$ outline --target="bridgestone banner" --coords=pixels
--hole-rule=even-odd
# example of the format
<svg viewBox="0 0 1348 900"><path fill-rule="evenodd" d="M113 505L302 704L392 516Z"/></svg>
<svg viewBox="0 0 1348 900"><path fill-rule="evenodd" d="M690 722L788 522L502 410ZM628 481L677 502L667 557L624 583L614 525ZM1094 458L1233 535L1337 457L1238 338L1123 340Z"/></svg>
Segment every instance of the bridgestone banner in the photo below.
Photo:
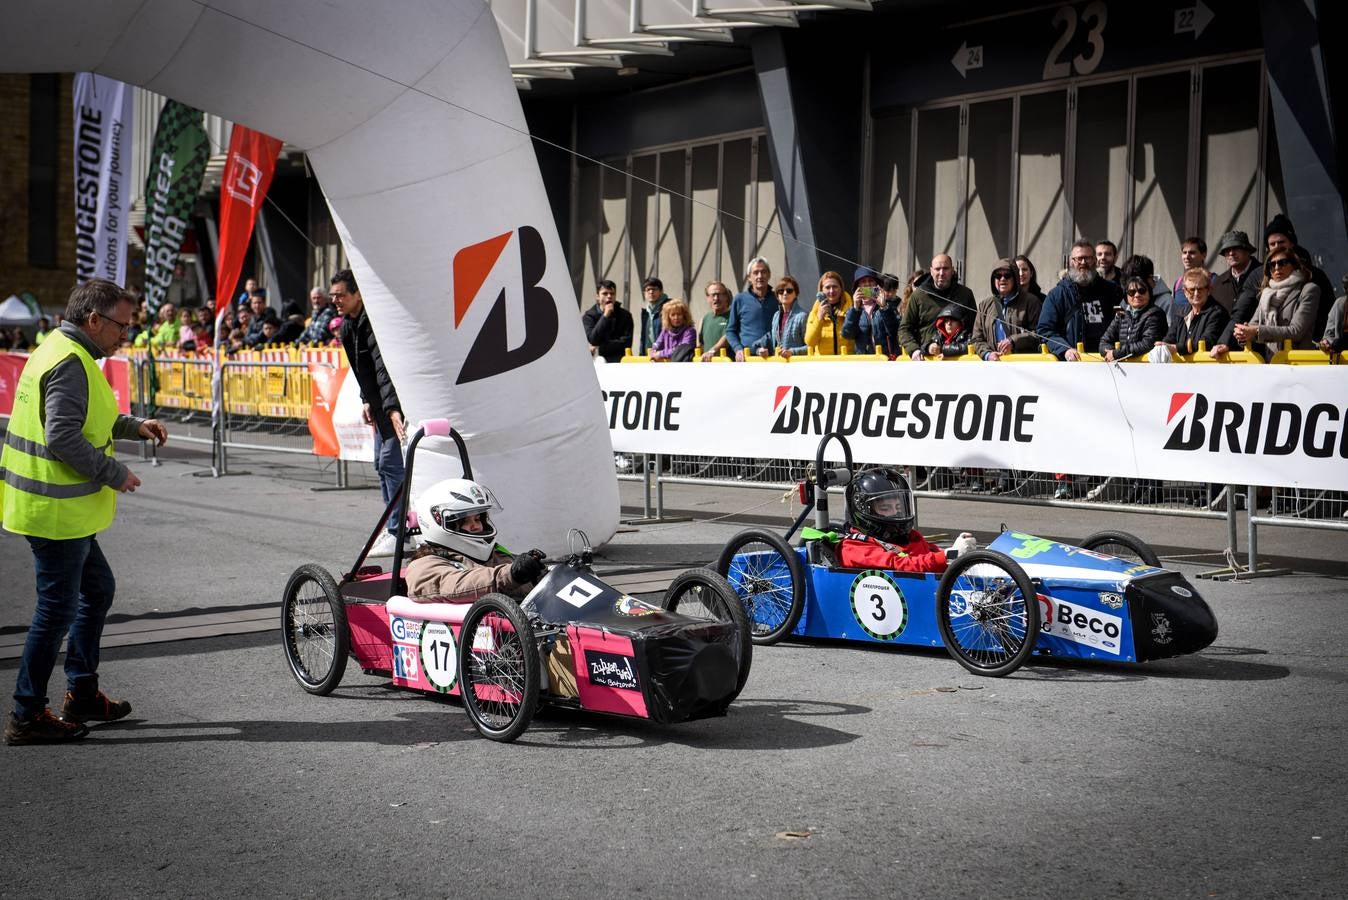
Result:
<svg viewBox="0 0 1348 900"><path fill-rule="evenodd" d="M1222 483L1348 489L1348 407L1343 370L1331 366L1034 364L964 363L762 363L736 364L597 364L603 408L615 450L625 451L813 460L820 437L835 430L847 436L857 462L998 468Z"/></svg>
<svg viewBox="0 0 1348 900"><path fill-rule="evenodd" d="M74 85L74 169L76 277L80 283L99 277L125 286L127 251L127 219L131 198L126 181L130 160L129 137L132 133L132 88L116 80L86 72L76 74Z"/></svg>
<svg viewBox="0 0 1348 900"><path fill-rule="evenodd" d="M146 210L146 259L144 288L149 312L153 316L166 299L199 190L209 156L209 143L203 127L201 111L169 99L160 114L151 153L145 192Z"/></svg>

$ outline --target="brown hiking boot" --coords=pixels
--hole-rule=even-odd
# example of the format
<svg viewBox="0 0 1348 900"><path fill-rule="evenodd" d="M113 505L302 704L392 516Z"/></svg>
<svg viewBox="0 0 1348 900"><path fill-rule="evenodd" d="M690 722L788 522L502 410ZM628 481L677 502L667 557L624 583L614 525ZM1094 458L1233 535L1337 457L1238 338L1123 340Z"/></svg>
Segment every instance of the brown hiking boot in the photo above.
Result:
<svg viewBox="0 0 1348 900"><path fill-rule="evenodd" d="M126 701L113 701L100 691L91 697L76 697L67 690L62 709L62 719L78 723L91 721L100 722L108 722L123 718L131 712L131 704Z"/></svg>
<svg viewBox="0 0 1348 900"><path fill-rule="evenodd" d="M55 716L50 709L45 709L33 719L19 720L12 715L6 716L4 731L4 743L10 745L50 744L70 742L85 737L88 733L88 728L81 723L65 721Z"/></svg>

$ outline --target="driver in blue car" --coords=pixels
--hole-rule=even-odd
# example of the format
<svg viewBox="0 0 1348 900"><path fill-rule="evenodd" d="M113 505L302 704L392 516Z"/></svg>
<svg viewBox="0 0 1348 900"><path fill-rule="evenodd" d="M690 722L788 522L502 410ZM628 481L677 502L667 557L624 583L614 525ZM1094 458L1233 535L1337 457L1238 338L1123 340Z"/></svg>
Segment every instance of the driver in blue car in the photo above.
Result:
<svg viewBox="0 0 1348 900"><path fill-rule="evenodd" d="M968 531L961 534L946 551L927 541L915 527L917 518L914 494L905 476L898 469L879 467L858 473L850 482L846 490L848 531L842 536L839 549L839 563L846 568L868 568L917 573L942 573L956 556L977 549L977 541Z"/></svg>
<svg viewBox="0 0 1348 900"><path fill-rule="evenodd" d="M545 572L544 555L539 549L514 556L495 542L496 531L488 515L492 508L501 509L493 494L484 486L468 479L452 478L435 483L422 492L414 505L423 540L406 570L408 596L417 601L472 602L484 594L495 592L523 599Z"/></svg>

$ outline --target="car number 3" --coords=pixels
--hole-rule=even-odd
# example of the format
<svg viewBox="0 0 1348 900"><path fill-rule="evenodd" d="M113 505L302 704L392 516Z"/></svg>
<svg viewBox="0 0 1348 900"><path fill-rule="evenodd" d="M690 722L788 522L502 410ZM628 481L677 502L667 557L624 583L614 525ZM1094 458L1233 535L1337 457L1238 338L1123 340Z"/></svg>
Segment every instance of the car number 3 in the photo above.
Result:
<svg viewBox="0 0 1348 900"><path fill-rule="evenodd" d="M878 622L883 622L886 617L886 612L884 608L884 598L878 594L872 594L869 599L873 603L875 608L871 614L873 619Z"/></svg>
<svg viewBox="0 0 1348 900"><path fill-rule="evenodd" d="M883 572L871 571L862 574L853 585L851 592L851 608L856 621L866 633L876 638L889 639L902 632L906 624L907 612L903 596L897 585Z"/></svg>

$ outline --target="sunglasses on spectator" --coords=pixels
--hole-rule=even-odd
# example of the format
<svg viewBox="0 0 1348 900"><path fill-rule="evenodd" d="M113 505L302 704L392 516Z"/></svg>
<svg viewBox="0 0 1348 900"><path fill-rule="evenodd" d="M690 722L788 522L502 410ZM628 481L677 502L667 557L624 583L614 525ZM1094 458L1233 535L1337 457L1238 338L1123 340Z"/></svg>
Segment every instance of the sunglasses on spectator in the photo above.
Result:
<svg viewBox="0 0 1348 900"><path fill-rule="evenodd" d="M992 273L995 280L1015 280L1016 274L1004 270Z"/></svg>
<svg viewBox="0 0 1348 900"><path fill-rule="evenodd" d="M777 295L787 295L796 293L795 288L786 287L784 288L778 288L776 291Z"/></svg>
<svg viewBox="0 0 1348 900"><path fill-rule="evenodd" d="M1295 261L1291 258L1278 258L1280 259L1270 260L1268 264L1270 269L1273 269L1285 267L1292 267L1295 265Z"/></svg>
<svg viewBox="0 0 1348 900"><path fill-rule="evenodd" d="M1127 296L1146 296L1151 292L1145 288L1131 288L1126 291Z"/></svg>

